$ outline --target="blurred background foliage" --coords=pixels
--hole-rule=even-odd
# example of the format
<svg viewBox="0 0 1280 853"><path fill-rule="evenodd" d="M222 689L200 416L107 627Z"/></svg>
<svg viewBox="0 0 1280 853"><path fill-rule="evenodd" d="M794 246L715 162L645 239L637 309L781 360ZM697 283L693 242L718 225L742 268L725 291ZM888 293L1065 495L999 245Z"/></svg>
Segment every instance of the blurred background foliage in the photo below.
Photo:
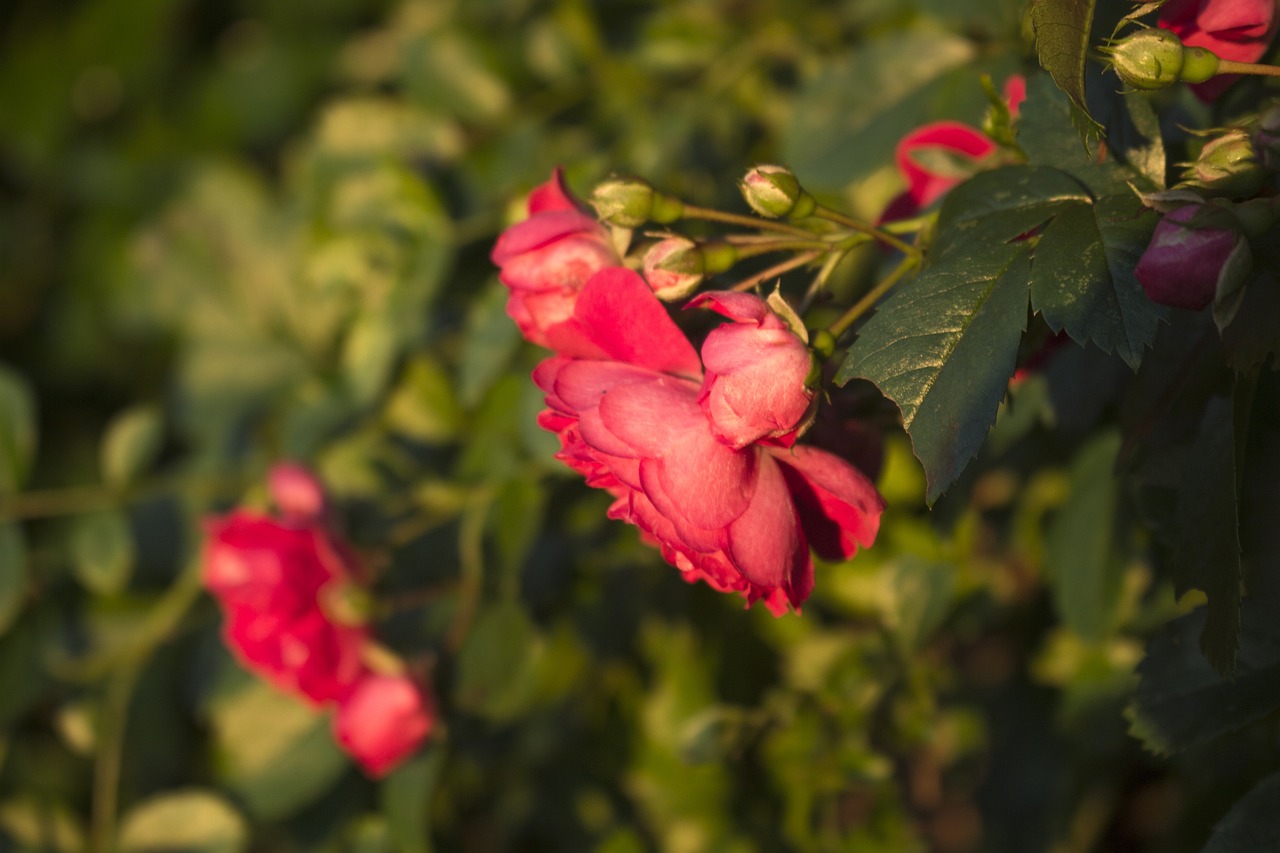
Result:
<svg viewBox="0 0 1280 853"><path fill-rule="evenodd" d="M869 217L897 190L892 148L902 134L930 118L981 119L983 73L998 81L1027 64L1019 4L992 0L453 0L9 0L0 18L0 849L56 851L359 851L1150 850L1197 850L1229 805L1276 763L1277 742L1268 723L1161 758L1128 734L1126 716L1147 637L1192 604L1153 579L1141 534L1120 523L1128 500L1109 473L1122 366L1074 349L1014 388L981 459L933 512L924 508L922 475L904 438L889 425L879 483L890 504L877 546L846 565L824 565L803 616L776 618L680 578L627 527L604 519L608 501L552 460L556 442L533 422L542 400L526 375L541 355L519 339L487 255L497 232L522 214L522 195L562 163L579 192L616 167L704 205L741 209L732 180L754 161L787 161L812 190ZM326 719L246 675L219 644L217 613L195 582L202 516L241 503L262 505L265 466L283 456L312 463L335 493L343 526L376 571L382 636L432 675L444 723L429 749L380 784L365 779L332 744ZM844 271L845 288L859 286L875 257Z"/></svg>

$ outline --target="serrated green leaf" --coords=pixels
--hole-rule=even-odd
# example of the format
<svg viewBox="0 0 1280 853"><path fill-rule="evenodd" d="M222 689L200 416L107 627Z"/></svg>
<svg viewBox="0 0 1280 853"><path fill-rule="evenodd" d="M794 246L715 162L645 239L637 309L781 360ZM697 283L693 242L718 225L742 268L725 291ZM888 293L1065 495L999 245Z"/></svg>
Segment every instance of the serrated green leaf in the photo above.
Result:
<svg viewBox="0 0 1280 853"><path fill-rule="evenodd" d="M1026 321L1028 264L1025 245L977 245L973 254L957 248L889 299L863 328L835 379L840 385L854 378L867 378L899 406L914 451L926 470L928 502L932 502L953 482L984 441L1014 369L1018 345Z"/></svg>
<svg viewBox="0 0 1280 853"><path fill-rule="evenodd" d="M1183 750L1257 721L1280 710L1280 621L1275 618L1276 600L1258 599L1245 602L1237 668L1233 678L1217 673L1197 647L1197 638L1205 627L1207 607L1176 620L1149 644L1146 656L1137 669L1140 680L1127 714L1131 723L1131 733L1157 754L1167 754Z"/></svg>
<svg viewBox="0 0 1280 853"><path fill-rule="evenodd" d="M382 809L387 819L387 827L397 853L429 853L433 848L429 831L430 804L443 769L446 749L440 744L432 744L418 755L394 771L383 783L381 793Z"/></svg>
<svg viewBox="0 0 1280 853"><path fill-rule="evenodd" d="M1240 799L1235 802L1225 817L1215 825L1211 837L1201 853L1255 853L1259 851L1280 849L1280 822L1275 818L1280 812L1280 773L1275 773L1265 778Z"/></svg>
<svg viewBox="0 0 1280 853"><path fill-rule="evenodd" d="M999 247L1041 226L1064 206L1089 202L1091 197L1078 180L1058 169L1034 166L1012 166L981 173L957 187L948 195L940 211L932 252L936 255L945 255L953 250L970 251L977 245Z"/></svg>
<svg viewBox="0 0 1280 853"><path fill-rule="evenodd" d="M33 461L37 440L35 403L28 384L20 374L0 364L0 494L20 490L25 483Z"/></svg>
<svg viewBox="0 0 1280 853"><path fill-rule="evenodd" d="M150 405L138 405L119 413L110 421L105 430L100 450L100 463L104 481L110 485L120 487L135 481L155 460L159 453L163 437L163 416L157 407Z"/></svg>
<svg viewBox="0 0 1280 853"><path fill-rule="evenodd" d="M123 818L118 845L119 853L237 853L248 847L248 829L242 816L221 797L212 792L193 789L161 794L139 803Z"/></svg>
<svg viewBox="0 0 1280 853"><path fill-rule="evenodd" d="M1088 116L1085 92L1084 73L1096 0L1035 0L1031 8L1031 17L1035 35L1035 46L1041 66L1047 70L1057 84L1069 97L1077 109Z"/></svg>
<svg viewBox="0 0 1280 853"><path fill-rule="evenodd" d="M20 613L25 599L29 572L28 568L25 541L20 525L16 522L0 522L0 636L4 635Z"/></svg>
<svg viewBox="0 0 1280 853"><path fill-rule="evenodd" d="M90 591L104 595L110 595L122 591L128 583L135 559L136 549L128 519L123 510L114 509L98 511L80 516L73 521L70 537L76 578Z"/></svg>
<svg viewBox="0 0 1280 853"><path fill-rule="evenodd" d="M1151 345L1165 310L1147 298L1133 270L1147 243L1157 217L1131 196L1110 196L1093 203L1082 203L1064 207L1046 228L1036 248L1031 271L1031 303L1054 332L1066 331L1077 343L1091 342L1106 352L1116 352L1132 369L1136 369L1146 348Z"/></svg>
<svg viewBox="0 0 1280 853"><path fill-rule="evenodd" d="M1122 441L1118 432L1107 432L1092 440L1077 456L1072 467L1070 496L1051 522L1047 536L1046 563L1053 587L1055 604L1064 622L1084 640L1092 642L1103 641L1111 629L1118 603L1123 566L1114 549L1115 510L1119 486L1112 470Z"/></svg>
<svg viewBox="0 0 1280 853"><path fill-rule="evenodd" d="M1203 590L1208 597L1205 626L1199 644L1214 667L1225 673L1232 672L1239 628L1242 572L1240 544L1233 401L1225 396L1214 396L1207 404L1189 454L1178 493L1175 519L1179 542L1173 553L1175 576L1180 589L1194 587Z"/></svg>

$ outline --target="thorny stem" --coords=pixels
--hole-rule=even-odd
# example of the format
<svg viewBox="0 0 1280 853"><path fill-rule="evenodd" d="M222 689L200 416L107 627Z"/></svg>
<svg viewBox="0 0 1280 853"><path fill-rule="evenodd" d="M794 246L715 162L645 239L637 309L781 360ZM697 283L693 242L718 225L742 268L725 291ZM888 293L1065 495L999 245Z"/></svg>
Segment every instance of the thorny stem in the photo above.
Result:
<svg viewBox="0 0 1280 853"><path fill-rule="evenodd" d="M1280 66L1264 64L1236 62L1219 58L1217 74L1233 73L1265 76L1280 77Z"/></svg>
<svg viewBox="0 0 1280 853"><path fill-rule="evenodd" d="M906 256L885 278L869 291L828 328L828 332L835 338L839 338L850 326L868 310L904 276L919 264L919 254Z"/></svg>
<svg viewBox="0 0 1280 853"><path fill-rule="evenodd" d="M850 229L867 234L911 257L919 257L921 253L920 249L900 239L884 229L873 226L850 217L826 207L819 205L815 211L814 215L836 223Z"/></svg>
<svg viewBox="0 0 1280 853"><path fill-rule="evenodd" d="M758 284L769 279L783 274L793 269L806 265L824 253L819 251L812 251L795 256L788 260L775 265L755 275L749 277L737 283L730 289L734 291L746 291L752 289Z"/></svg>
<svg viewBox="0 0 1280 853"><path fill-rule="evenodd" d="M683 210L683 218L713 221L759 229L767 229L811 240L813 239L813 232L779 221L729 213L685 204Z"/></svg>

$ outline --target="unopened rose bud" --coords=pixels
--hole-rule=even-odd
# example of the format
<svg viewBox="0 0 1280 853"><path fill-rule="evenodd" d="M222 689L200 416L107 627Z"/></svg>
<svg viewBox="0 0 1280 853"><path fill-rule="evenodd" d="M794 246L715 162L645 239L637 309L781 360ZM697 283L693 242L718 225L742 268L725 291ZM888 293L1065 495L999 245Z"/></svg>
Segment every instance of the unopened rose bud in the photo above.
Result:
<svg viewBox="0 0 1280 853"><path fill-rule="evenodd" d="M1180 187L1193 187L1208 191L1213 195L1240 198L1251 196L1259 190L1266 178L1266 172L1256 155L1252 140L1244 129L1234 129L1206 143L1197 159L1184 170Z"/></svg>
<svg viewBox="0 0 1280 853"><path fill-rule="evenodd" d="M705 278L705 260L702 252L696 243L683 237L672 237L661 241L651 247L645 254L643 271L644 277L656 296L661 300L670 302L683 300L695 291Z"/></svg>
<svg viewBox="0 0 1280 853"><path fill-rule="evenodd" d="M1164 216L1154 230L1151 241L1136 265L1135 273L1149 298L1160 304L1199 311L1213 301L1220 277L1235 253L1248 250L1248 243L1237 229L1234 218L1225 211L1217 211L1218 215L1206 205L1191 204L1177 209ZM1197 215L1215 220L1210 223L1189 224Z"/></svg>
<svg viewBox="0 0 1280 853"><path fill-rule="evenodd" d="M1209 79L1217 73L1219 61L1217 56L1205 48L1185 46L1171 30L1156 27L1140 30L1113 43L1104 50L1113 69L1124 82L1136 89L1145 90L1161 89L1179 82L1199 83Z"/></svg>
<svg viewBox="0 0 1280 853"><path fill-rule="evenodd" d="M303 522L318 520L325 515L327 503L323 487L317 478L305 467L296 463L283 462L273 465L268 475L268 489L275 504L286 521Z"/></svg>
<svg viewBox="0 0 1280 853"><path fill-rule="evenodd" d="M761 164L750 169L739 184L740 191L750 207L759 215L768 218L803 218L811 214L816 206L814 200L800 185L793 172L784 166L768 164Z"/></svg>
<svg viewBox="0 0 1280 853"><path fill-rule="evenodd" d="M597 185L592 194L591 203L602 221L624 228L637 228L651 221L664 224L676 221L683 215L683 205L677 200L657 192L646 181L636 178L614 178Z"/></svg>

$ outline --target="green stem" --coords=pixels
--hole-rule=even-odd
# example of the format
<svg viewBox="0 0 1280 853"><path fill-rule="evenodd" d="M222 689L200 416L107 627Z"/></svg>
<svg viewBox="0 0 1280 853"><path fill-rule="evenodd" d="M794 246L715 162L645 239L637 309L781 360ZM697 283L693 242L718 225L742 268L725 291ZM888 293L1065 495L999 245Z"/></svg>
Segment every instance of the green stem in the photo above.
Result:
<svg viewBox="0 0 1280 853"><path fill-rule="evenodd" d="M834 244L810 239L806 241L798 240L777 240L770 242L764 242L754 243L737 249L737 256L739 260L760 255L788 251L800 251L820 253L828 252L835 248Z"/></svg>
<svg viewBox="0 0 1280 853"><path fill-rule="evenodd" d="M113 661L104 699L93 778L91 834L88 849L93 853L109 853L114 847L118 814L118 794L129 708L134 689L147 661L157 648L170 637L201 591L198 560L188 565L148 614L137 640L121 652Z"/></svg>
<svg viewBox="0 0 1280 853"><path fill-rule="evenodd" d="M839 338L851 325L865 313L904 276L918 265L920 257L908 255L887 276L860 299L828 328L828 332L835 338Z"/></svg>
<svg viewBox="0 0 1280 853"><path fill-rule="evenodd" d="M815 211L814 215L836 223L850 229L867 234L911 257L917 257L921 255L921 250L895 236L884 229L876 227L852 218L826 207L820 205Z"/></svg>
<svg viewBox="0 0 1280 853"><path fill-rule="evenodd" d="M1216 74L1225 74L1229 73L1265 76L1280 77L1280 66L1254 63L1245 63L1226 60L1220 58Z"/></svg>
<svg viewBox="0 0 1280 853"><path fill-rule="evenodd" d="M242 490L251 476L245 472L216 478L188 479L177 477L161 479L131 487L121 488L102 485L84 485L25 492L0 499L0 519L28 519L85 513L139 501L171 492L192 491L213 494Z"/></svg>
<svg viewBox="0 0 1280 853"><path fill-rule="evenodd" d="M445 646L454 653L460 648L469 633L479 607L480 598L483 591L484 571L483 534L488 512L492 502L492 495L486 492L479 492L463 515L460 526L458 543L461 574L459 589L459 602L446 636Z"/></svg>
<svg viewBox="0 0 1280 853"><path fill-rule="evenodd" d="M798 255L788 260L775 265L759 273L741 281L732 286L731 291L744 291L749 290L765 280L779 276L793 269L806 265L821 256L822 252L814 251Z"/></svg>
<svg viewBox="0 0 1280 853"><path fill-rule="evenodd" d="M713 221L759 229L765 229L809 239L813 239L813 232L778 221L736 214L689 205L685 205L683 209L683 218Z"/></svg>

